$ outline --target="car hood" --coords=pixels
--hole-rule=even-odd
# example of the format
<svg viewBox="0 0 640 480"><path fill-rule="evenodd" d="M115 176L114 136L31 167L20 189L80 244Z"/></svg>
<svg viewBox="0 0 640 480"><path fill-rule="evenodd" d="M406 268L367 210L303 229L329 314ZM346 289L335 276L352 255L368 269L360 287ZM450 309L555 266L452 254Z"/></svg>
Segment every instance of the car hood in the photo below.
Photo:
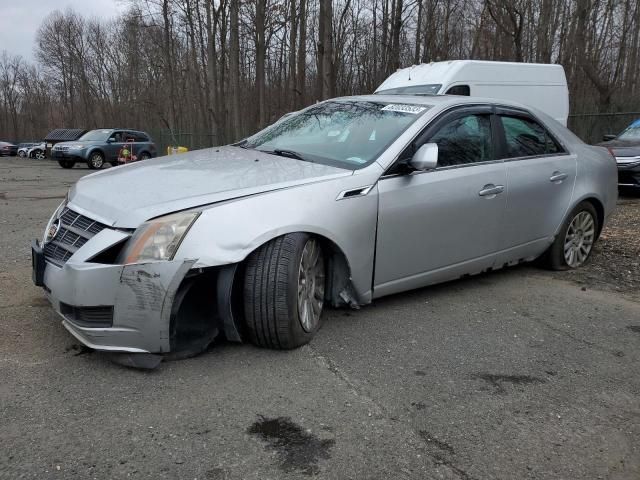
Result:
<svg viewBox="0 0 640 480"><path fill-rule="evenodd" d="M77 140L75 141L69 141L59 142L54 145L54 149L56 147L75 145L89 146L99 144L104 144L107 142L101 141L83 141Z"/></svg>
<svg viewBox="0 0 640 480"><path fill-rule="evenodd" d="M600 143L599 145L607 148L611 150L616 157L631 157L640 156L640 142L628 141L615 139L610 141Z"/></svg>
<svg viewBox="0 0 640 480"><path fill-rule="evenodd" d="M108 225L123 228L135 228L148 219L173 212L264 192L351 175L352 171L330 166L267 154L262 152L234 147L219 147L142 161L109 169L84 177L78 181L69 194L69 205L79 212Z"/></svg>

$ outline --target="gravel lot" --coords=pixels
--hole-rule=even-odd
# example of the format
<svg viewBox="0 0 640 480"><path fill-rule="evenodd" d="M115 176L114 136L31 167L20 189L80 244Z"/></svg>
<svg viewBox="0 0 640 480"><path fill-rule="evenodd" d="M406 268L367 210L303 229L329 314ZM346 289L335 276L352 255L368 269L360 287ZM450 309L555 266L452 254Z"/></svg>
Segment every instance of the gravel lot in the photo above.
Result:
<svg viewBox="0 0 640 480"><path fill-rule="evenodd" d="M589 266L578 272L557 274L526 266L384 298L359 311L337 310L326 312L324 326L312 344L290 353L261 350L248 345L218 344L197 358L165 363L152 373L127 369L81 347L64 329L30 278L29 242L40 235L48 217L73 182L90 171L85 168L62 170L54 162L3 158L0 162L0 407L0 479L42 479L137 478L198 479L345 478L364 479L640 479L640 306L638 266L640 233L640 197L624 197Z"/></svg>

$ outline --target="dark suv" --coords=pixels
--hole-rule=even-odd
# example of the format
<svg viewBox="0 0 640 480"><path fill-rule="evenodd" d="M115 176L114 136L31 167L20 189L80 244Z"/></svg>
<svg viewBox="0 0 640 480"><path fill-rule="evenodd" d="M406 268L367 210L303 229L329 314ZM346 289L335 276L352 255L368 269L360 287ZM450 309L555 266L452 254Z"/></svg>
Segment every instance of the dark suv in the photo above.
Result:
<svg viewBox="0 0 640 480"><path fill-rule="evenodd" d="M89 131L75 141L61 142L54 145L51 150L51 159L55 160L64 168L71 168L78 162L86 163L90 169L100 169L106 162L114 165L152 158L157 155L156 147L147 134L143 132L129 129L98 129Z"/></svg>

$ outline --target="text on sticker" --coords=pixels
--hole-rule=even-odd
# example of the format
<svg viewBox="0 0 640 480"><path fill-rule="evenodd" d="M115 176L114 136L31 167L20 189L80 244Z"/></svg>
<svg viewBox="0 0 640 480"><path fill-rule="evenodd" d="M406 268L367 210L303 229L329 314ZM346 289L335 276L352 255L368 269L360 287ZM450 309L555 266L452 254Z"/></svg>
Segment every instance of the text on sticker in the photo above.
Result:
<svg viewBox="0 0 640 480"><path fill-rule="evenodd" d="M380 110L387 111L392 111L413 114L419 114L427 108L413 105L401 104L389 104Z"/></svg>

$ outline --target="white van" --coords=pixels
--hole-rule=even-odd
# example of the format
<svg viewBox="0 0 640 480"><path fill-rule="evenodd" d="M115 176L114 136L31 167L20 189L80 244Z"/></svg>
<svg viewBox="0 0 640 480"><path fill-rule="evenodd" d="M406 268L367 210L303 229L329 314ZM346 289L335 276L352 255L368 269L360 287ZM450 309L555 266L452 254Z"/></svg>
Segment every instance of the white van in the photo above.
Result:
<svg viewBox="0 0 640 480"><path fill-rule="evenodd" d="M375 94L453 94L510 100L539 109L566 126L569 112L569 95L565 73L562 65L464 60L456 60L417 65L399 70L388 77L376 90Z"/></svg>

